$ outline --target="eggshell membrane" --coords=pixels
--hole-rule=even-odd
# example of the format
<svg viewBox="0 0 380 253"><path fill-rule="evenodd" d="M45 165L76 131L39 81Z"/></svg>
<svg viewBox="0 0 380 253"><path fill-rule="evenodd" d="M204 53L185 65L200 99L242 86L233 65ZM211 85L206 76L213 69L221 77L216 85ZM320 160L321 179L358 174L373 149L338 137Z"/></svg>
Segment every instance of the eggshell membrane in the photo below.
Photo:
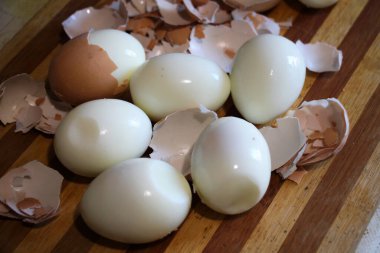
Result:
<svg viewBox="0 0 380 253"><path fill-rule="evenodd" d="M84 103L70 111L63 120L57 129L54 141L54 147L57 157L62 163L67 168L79 175L92 177L97 175L104 170L109 167L124 160L138 157L142 155L148 147L152 133L152 128L150 120L142 110L130 103L121 100L113 99L102 99Z"/></svg>
<svg viewBox="0 0 380 253"><path fill-rule="evenodd" d="M220 118L213 122L204 130L194 146L191 159L191 174L194 186L203 203L218 212L226 214L237 214L248 210L258 203L265 193L269 184L271 169L271 163L269 149L267 144L264 138L254 125L242 119L233 117Z"/></svg>
<svg viewBox="0 0 380 253"><path fill-rule="evenodd" d="M134 74L131 79L130 90L134 103L146 112L151 119L157 121L176 111L197 107L202 105L211 110L215 110L222 106L228 97L230 90L230 84L229 77L213 62L203 58L187 54L173 53L152 58L140 67Z"/></svg>
<svg viewBox="0 0 380 253"><path fill-rule="evenodd" d="M303 87L306 73L306 69L303 57L293 42L281 36L265 34L254 37L240 48L235 60L231 74L231 94L235 105L244 118L253 123L258 124L266 123L282 113L286 112L295 101L299 95Z"/></svg>
<svg viewBox="0 0 380 253"><path fill-rule="evenodd" d="M162 161L145 158L127 160L114 166L103 173L93 180L84 195L80 204L81 215L88 226L101 235L110 239L126 243L146 243L160 239L178 228L188 214L191 204L191 190L185 178L170 165Z"/></svg>
<svg viewBox="0 0 380 253"><path fill-rule="evenodd" d="M138 41L127 33L118 30L106 29L84 34L73 39L64 44L59 52L54 57L50 65L48 76L49 83L52 90L60 99L73 105L77 105L84 102L101 98L110 98L115 97L123 93L128 88L129 78L134 70L145 61L145 56L144 49Z"/></svg>

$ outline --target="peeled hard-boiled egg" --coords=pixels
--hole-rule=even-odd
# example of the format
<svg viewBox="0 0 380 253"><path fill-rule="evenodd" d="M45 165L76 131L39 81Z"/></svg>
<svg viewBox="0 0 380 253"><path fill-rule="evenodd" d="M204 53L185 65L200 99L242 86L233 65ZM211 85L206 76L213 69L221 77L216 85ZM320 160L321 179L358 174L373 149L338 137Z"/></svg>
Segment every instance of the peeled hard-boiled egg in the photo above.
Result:
<svg viewBox="0 0 380 253"><path fill-rule="evenodd" d="M52 90L60 99L73 105L77 105L84 102L96 99L105 98L113 98L125 92L128 87L130 78L132 74L145 60L145 53L143 48L139 41L132 36L122 31L111 29L104 29L90 32L77 37L64 44L59 52L54 57L50 65L48 76L49 83Z"/></svg>
<svg viewBox="0 0 380 253"><path fill-rule="evenodd" d="M154 241L162 238L178 228L188 214L191 204L191 192L190 187L184 176L173 167L165 162L157 160L145 158L138 158L125 161L114 166L101 174L93 180L83 197L80 206L80 212L86 224L96 232L105 237L114 240L126 243L144 243Z"/></svg>
<svg viewBox="0 0 380 253"><path fill-rule="evenodd" d="M267 189L269 184L271 171L271 160L268 146L264 138L254 125L242 119L234 117L224 117L213 122L204 130L194 146L191 159L191 174L194 186L203 203L218 212L226 214L236 214L244 212L251 208L260 201Z"/></svg>
<svg viewBox="0 0 380 253"><path fill-rule="evenodd" d="M55 153L62 164L75 173L84 176L95 176L107 168L115 164L127 159L139 157L144 153L148 146L152 135L152 126L150 120L144 112L133 104L121 100L113 99L103 99L87 102L82 104L70 111L60 124L55 134L54 143Z"/></svg>
<svg viewBox="0 0 380 253"><path fill-rule="evenodd" d="M270 34L263 34L255 37L243 45L239 50L232 69L231 76L231 93L235 105L244 118L251 122L259 124L268 122L287 110L295 101L301 92L305 80L306 68L303 57L294 43L284 37Z"/></svg>
<svg viewBox="0 0 380 253"><path fill-rule="evenodd" d="M302 3L309 7L314 8L325 8L330 6L336 3L339 0L298 0Z"/></svg>
<svg viewBox="0 0 380 253"><path fill-rule="evenodd" d="M228 76L218 65L211 61L194 55L177 53L172 53L159 56L152 58L140 67L132 76L130 87L132 98L135 104L145 111L152 120L159 120L171 113L177 111L196 107L202 105L211 110L215 110L222 106L228 97L230 92L230 81Z"/></svg>

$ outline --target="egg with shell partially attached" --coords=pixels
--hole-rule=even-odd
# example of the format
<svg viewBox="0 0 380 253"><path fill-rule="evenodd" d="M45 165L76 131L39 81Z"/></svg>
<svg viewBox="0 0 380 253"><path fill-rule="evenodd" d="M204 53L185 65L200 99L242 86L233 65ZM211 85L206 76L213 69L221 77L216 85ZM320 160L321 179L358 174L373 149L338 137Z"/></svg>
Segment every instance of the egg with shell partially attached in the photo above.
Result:
<svg viewBox="0 0 380 253"><path fill-rule="evenodd" d="M132 36L122 31L111 29L104 29L90 32L77 37L64 44L57 54L53 58L49 68L48 79L50 87L54 94L62 100L72 105L76 105L95 99L120 97L129 87L129 80L132 74L145 60L145 53L141 44Z"/></svg>

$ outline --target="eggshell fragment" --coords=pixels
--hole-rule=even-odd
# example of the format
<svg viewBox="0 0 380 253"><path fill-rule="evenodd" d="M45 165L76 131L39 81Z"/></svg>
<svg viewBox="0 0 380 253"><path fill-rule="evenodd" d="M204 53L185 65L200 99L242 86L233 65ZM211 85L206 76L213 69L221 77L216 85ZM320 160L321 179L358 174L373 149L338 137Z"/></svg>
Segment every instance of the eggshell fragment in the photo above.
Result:
<svg viewBox="0 0 380 253"><path fill-rule="evenodd" d="M21 219L25 222L34 223L40 223L50 219L56 215L60 204L60 191L63 178L58 172L48 167L37 161L32 161L20 167L9 170L0 180L0 200L1 206L0 215L6 214L4 216Z"/></svg>
<svg viewBox="0 0 380 253"><path fill-rule="evenodd" d="M189 12L197 18L199 22L201 22L205 24L210 23L223 23L230 20L231 18L229 14L224 10L220 10L220 6L217 2L213 1L207 1L207 2L197 6L194 5L193 1L189 0L183 0L183 3Z"/></svg>
<svg viewBox="0 0 380 253"><path fill-rule="evenodd" d="M305 44L298 40L296 43L296 45L304 57L306 66L310 71L317 72L339 71L341 67L343 56L342 51L338 50L334 47L328 44L323 42L319 42L315 43Z"/></svg>
<svg viewBox="0 0 380 253"><path fill-rule="evenodd" d="M23 108L29 107L29 105L25 98L28 95L32 95L36 97L42 97L45 95L44 82L35 81L27 74L18 74L8 79L0 84L0 90L2 90L2 96L0 99L0 119L3 124L12 123L16 121L16 117L22 107Z"/></svg>
<svg viewBox="0 0 380 253"><path fill-rule="evenodd" d="M63 28L70 39L94 29L94 30L110 28L125 30L127 19L122 17L116 10L106 7L100 9L96 9L92 7L90 7L77 11L71 15L65 20L62 23Z"/></svg>
<svg viewBox="0 0 380 253"><path fill-rule="evenodd" d="M345 144L347 140L349 132L349 122L347 113L344 107L338 99L334 98L308 101L303 102L298 109L289 111L287 115L299 118L302 129L308 139L305 152L298 165L305 165L321 161L339 152Z"/></svg>
<svg viewBox="0 0 380 253"><path fill-rule="evenodd" d="M269 147L270 152L271 156L271 163L272 171L277 169L281 167L290 161L295 159L297 155L302 149L301 156L303 152L302 148L305 146L307 140L305 135L302 131L300 127L298 119L294 117L287 117L285 118L277 119L277 127L272 127L268 126L260 129L259 130L263 135Z"/></svg>
<svg viewBox="0 0 380 253"><path fill-rule="evenodd" d="M169 163L184 175L186 176L190 174L190 161L192 148L201 133L209 124L217 119L217 114L203 107L176 112L167 116L166 118L156 123L153 129L153 137L149 146L154 150L150 155L151 158L162 160Z"/></svg>
<svg viewBox="0 0 380 253"><path fill-rule="evenodd" d="M255 33L247 22L238 20L231 20L231 27L224 25L219 25L215 26L207 25L193 27L190 39L190 45L189 50L192 54L207 58L215 62L227 73L231 72L233 60L234 60L238 50L244 43L255 36Z"/></svg>
<svg viewBox="0 0 380 253"><path fill-rule="evenodd" d="M268 33L276 35L280 35L280 25L273 20L263 15L257 13L253 11L249 11L237 9L236 9L231 12L231 14L234 20L241 20L246 22L249 23L253 30L254 30L256 34L263 34Z"/></svg>
<svg viewBox="0 0 380 253"><path fill-rule="evenodd" d="M177 3L167 0L156 0L157 5L160 13L164 22L168 24L177 26L180 25L187 25L195 21L193 17L189 15L186 9L182 3Z"/></svg>
<svg viewBox="0 0 380 253"><path fill-rule="evenodd" d="M248 9L256 11L265 11L270 9L277 5L280 1L281 0L223 0L226 4L237 9Z"/></svg>
<svg viewBox="0 0 380 253"><path fill-rule="evenodd" d="M162 41L162 43L155 45L152 50L148 50L147 53L147 59L150 59L156 56L173 53L187 53L187 51L189 48L189 44L188 42L184 44L180 45L173 45L173 46L169 43L165 41Z"/></svg>
<svg viewBox="0 0 380 253"><path fill-rule="evenodd" d="M89 227L99 234L107 238L125 243L145 243L154 241L162 238L178 228L187 216L191 206L191 192L190 187L184 176L169 164L159 160L144 158L138 158L125 161L110 168L101 174L92 181L85 193L80 204L80 211L84 220Z"/></svg>

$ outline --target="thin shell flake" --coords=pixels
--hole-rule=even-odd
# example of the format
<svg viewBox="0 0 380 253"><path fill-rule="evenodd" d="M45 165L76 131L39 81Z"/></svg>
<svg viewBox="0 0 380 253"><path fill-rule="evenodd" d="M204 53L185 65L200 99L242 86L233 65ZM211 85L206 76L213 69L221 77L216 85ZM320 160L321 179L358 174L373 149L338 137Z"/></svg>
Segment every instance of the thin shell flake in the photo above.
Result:
<svg viewBox="0 0 380 253"><path fill-rule="evenodd" d="M35 160L26 164L8 171L0 180L0 215L11 218L19 219L25 222L36 224L46 221L57 215L60 203L60 194L63 178L57 171L50 168Z"/></svg>

